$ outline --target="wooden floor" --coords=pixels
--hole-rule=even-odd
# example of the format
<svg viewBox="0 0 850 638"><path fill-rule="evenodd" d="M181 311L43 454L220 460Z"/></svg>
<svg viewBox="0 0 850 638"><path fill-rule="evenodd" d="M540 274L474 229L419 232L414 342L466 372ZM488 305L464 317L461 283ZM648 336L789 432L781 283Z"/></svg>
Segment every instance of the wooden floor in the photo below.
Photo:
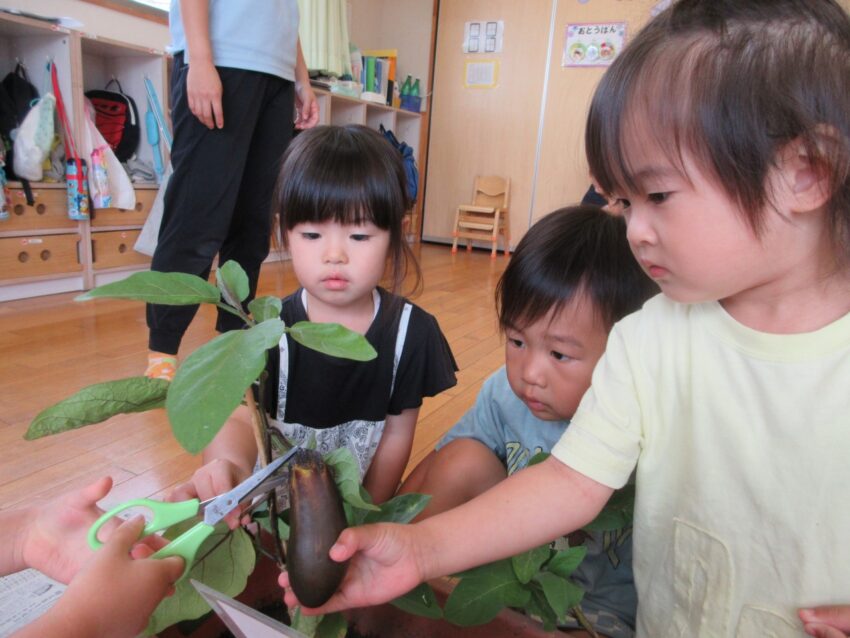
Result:
<svg viewBox="0 0 850 638"><path fill-rule="evenodd" d="M33 496L59 493L85 484L106 473L112 476L116 485L103 504L110 506L130 498L163 496L175 484L186 479L199 464L199 458L184 452L172 436L164 410L116 417L107 422L35 441L22 440L28 424L40 411L89 384L142 374L146 361L147 333L143 303L105 300L74 303L72 293L26 300L0 303L0 509L12 506ZM409 470L432 449L434 442L472 405L483 380L503 363L502 343L495 316L492 293L507 260L502 255L493 261L485 251L451 253L448 246L425 245L417 248L424 274L425 290L413 301L436 316L452 348L460 369L457 386L433 398L426 399L420 413ZM260 282L260 295L285 296L297 286L289 261L265 264ZM186 355L214 335L214 311L203 307L185 337L181 357Z"/></svg>

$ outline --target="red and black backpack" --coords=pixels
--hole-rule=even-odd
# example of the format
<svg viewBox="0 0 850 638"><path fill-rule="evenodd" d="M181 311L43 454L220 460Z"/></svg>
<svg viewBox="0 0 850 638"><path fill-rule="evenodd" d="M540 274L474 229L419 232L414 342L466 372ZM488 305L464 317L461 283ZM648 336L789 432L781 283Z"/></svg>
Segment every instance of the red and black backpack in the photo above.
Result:
<svg viewBox="0 0 850 638"><path fill-rule="evenodd" d="M119 161L129 160L137 150L140 139L140 129L138 112L135 102L129 95L125 94L117 78L112 78L103 90L90 90L84 93L91 102L95 111L95 125L112 149ZM112 91L108 88L114 81L119 91Z"/></svg>

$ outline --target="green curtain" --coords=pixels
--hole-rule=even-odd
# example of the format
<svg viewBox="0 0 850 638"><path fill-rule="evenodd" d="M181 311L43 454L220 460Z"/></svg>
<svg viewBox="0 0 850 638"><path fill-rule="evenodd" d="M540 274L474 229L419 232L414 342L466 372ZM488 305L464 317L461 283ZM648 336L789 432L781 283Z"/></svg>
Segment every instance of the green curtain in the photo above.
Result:
<svg viewBox="0 0 850 638"><path fill-rule="evenodd" d="M308 69L322 74L338 76L351 73L348 26L345 0L298 0L300 19L299 33L303 52Z"/></svg>

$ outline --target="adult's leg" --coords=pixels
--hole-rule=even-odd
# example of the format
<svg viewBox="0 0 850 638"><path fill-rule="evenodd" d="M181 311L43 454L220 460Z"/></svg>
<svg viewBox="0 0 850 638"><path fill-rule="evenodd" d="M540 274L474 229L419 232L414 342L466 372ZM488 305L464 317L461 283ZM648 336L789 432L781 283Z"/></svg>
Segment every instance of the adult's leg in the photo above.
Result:
<svg viewBox="0 0 850 638"><path fill-rule="evenodd" d="M431 495L430 503L415 520L421 520L457 506L475 497L506 478L506 469L500 460L488 447L476 440L467 438L459 438L453 440L438 450L432 451L411 473L399 488L398 493L419 493Z"/></svg>
<svg viewBox="0 0 850 638"><path fill-rule="evenodd" d="M227 235L220 250L220 263L233 260L240 264L248 276L250 292L245 304L254 298L261 266L269 252L273 217L274 213L272 199L274 188L280 168L281 158L292 137L294 112L294 86L292 82L269 76L263 103L265 107L259 115L251 142L234 212ZM219 310L216 328L220 332L241 328L243 324L239 318L230 313Z"/></svg>
<svg viewBox="0 0 850 638"><path fill-rule="evenodd" d="M164 199L164 214L157 247L151 266L152 270L164 272L184 272L208 278L212 262L226 238L231 222L257 121L263 109L262 99L269 75L229 68L218 68L223 87L222 101L225 118L225 128L209 130L189 111L186 90L187 65L178 65L172 88L174 133L172 156L173 171ZM150 332L149 347L154 351L176 354L183 336L197 310L197 306L147 305L147 319Z"/></svg>

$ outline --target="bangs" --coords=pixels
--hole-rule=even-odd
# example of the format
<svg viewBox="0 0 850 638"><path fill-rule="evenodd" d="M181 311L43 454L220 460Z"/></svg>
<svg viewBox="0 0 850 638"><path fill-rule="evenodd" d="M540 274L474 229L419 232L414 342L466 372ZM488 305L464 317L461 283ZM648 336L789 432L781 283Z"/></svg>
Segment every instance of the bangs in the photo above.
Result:
<svg viewBox="0 0 850 638"><path fill-rule="evenodd" d="M848 19L843 10L832 3L814 3L801 0L751 0L747 2L680 0L648 24L606 71L594 95L587 122L585 142L590 171L602 191L610 195L625 193L647 195L641 172L648 162L663 162L690 182L685 165L694 167L729 197L758 236L773 198L768 178L786 144L800 140L812 164L828 175L833 193L828 208L835 233L848 238L849 222L844 214L850 201L847 111L850 107L847 79L850 68ZM824 145L821 131L825 125L837 143Z"/></svg>
<svg viewBox="0 0 850 638"><path fill-rule="evenodd" d="M321 127L322 129L299 134L293 141L285 155L278 190L278 201L282 225L287 231L301 223L336 222L342 224L361 224L369 222L384 230L396 227L408 206L403 170L393 156L396 151L378 135L353 134L342 127Z"/></svg>
<svg viewBox="0 0 850 638"><path fill-rule="evenodd" d="M697 166L717 176L706 144L699 109L693 106L704 102L700 89L693 81L698 69L707 62L697 42L651 43L645 39L632 50L631 63L612 67L607 71L595 93L586 127L586 149L591 173L603 192L610 194L627 193L647 194L642 172L648 168L669 168L688 180L685 155L689 156ZM688 52L677 56L670 49ZM703 67L703 73L712 71Z"/></svg>

